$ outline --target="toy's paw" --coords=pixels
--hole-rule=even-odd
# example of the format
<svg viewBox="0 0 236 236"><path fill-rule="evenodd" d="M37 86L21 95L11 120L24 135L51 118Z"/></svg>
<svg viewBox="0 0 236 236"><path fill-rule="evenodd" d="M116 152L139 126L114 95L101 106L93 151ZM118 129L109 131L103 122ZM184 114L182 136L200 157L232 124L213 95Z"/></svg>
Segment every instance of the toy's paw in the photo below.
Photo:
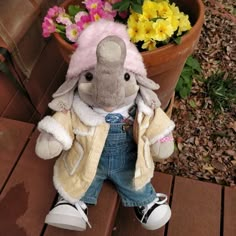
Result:
<svg viewBox="0 0 236 236"><path fill-rule="evenodd" d="M154 161L157 161L161 159L165 159L171 156L171 155L174 151L174 143L172 134L169 135L159 140L151 146L151 153L153 157Z"/></svg>
<svg viewBox="0 0 236 236"><path fill-rule="evenodd" d="M37 155L43 159L50 159L59 155L61 152L63 148L61 143L56 140L51 134L45 133L41 133L37 139L35 151Z"/></svg>

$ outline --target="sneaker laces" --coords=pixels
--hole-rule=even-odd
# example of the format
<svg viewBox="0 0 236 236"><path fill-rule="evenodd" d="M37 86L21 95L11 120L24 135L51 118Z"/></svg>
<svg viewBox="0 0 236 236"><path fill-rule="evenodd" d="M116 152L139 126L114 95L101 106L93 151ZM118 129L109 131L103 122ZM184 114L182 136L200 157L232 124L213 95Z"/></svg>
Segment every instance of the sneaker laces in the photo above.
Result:
<svg viewBox="0 0 236 236"><path fill-rule="evenodd" d="M168 199L167 195L162 193L156 193L156 195L157 197L150 203L146 205L142 211L143 213L143 215L141 219L141 221L142 223L144 219L146 215L146 214L153 205L156 204L161 205L166 203Z"/></svg>
<svg viewBox="0 0 236 236"><path fill-rule="evenodd" d="M63 202L69 202L67 201L60 195L59 194L57 201L56 205L57 204L59 204Z"/></svg>
<svg viewBox="0 0 236 236"><path fill-rule="evenodd" d="M84 211L87 207L85 203L81 201L77 201L79 202L75 203L75 205L77 209L81 215L83 220L87 223L90 228L92 228L91 224L90 224L87 216Z"/></svg>

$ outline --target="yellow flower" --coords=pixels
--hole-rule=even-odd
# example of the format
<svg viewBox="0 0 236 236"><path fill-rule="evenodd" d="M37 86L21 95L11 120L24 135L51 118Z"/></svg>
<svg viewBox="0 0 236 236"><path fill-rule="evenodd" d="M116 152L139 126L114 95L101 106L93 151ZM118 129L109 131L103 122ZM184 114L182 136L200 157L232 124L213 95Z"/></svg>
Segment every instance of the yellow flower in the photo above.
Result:
<svg viewBox="0 0 236 236"><path fill-rule="evenodd" d="M137 13L133 11L131 11L131 14L128 19L128 24L132 24L130 25L137 24L139 22L140 14Z"/></svg>
<svg viewBox="0 0 236 236"><path fill-rule="evenodd" d="M143 46L142 44L142 49L148 49L149 51L155 49L156 47L156 41L155 41L151 39L151 40L144 41Z"/></svg>
<svg viewBox="0 0 236 236"><path fill-rule="evenodd" d="M188 18L188 16L181 12L177 6L173 2L172 4L167 0L144 0L143 7L143 14L138 14L132 10L127 23L128 27L128 31L131 41L135 43L142 41L142 49L151 50L155 48L158 42L169 42L170 38L175 34L178 36L182 35L182 33L192 28Z"/></svg>
<svg viewBox="0 0 236 236"><path fill-rule="evenodd" d="M179 27L178 31L177 36L181 35L183 31L184 32L187 31L191 29L191 25L187 15L185 15L182 13L179 20Z"/></svg>
<svg viewBox="0 0 236 236"><path fill-rule="evenodd" d="M172 3L170 6L170 8L173 13L173 15L177 16L181 15L180 14L179 8L174 4L176 3Z"/></svg>
<svg viewBox="0 0 236 236"><path fill-rule="evenodd" d="M172 26L169 21L163 20L164 19L161 19L157 20L154 24L153 22L153 27L155 31L155 35L154 39L158 41L164 41L168 39L173 35L174 31Z"/></svg>
<svg viewBox="0 0 236 236"><path fill-rule="evenodd" d="M128 21L128 33L132 42L135 43L136 43L140 41L144 40L144 32L142 24L142 22L136 22Z"/></svg>
<svg viewBox="0 0 236 236"><path fill-rule="evenodd" d="M149 40L155 37L155 30L153 28L153 22L149 21L143 21L145 22L140 22L139 27L143 28L142 29L143 36L143 40Z"/></svg>
<svg viewBox="0 0 236 236"><path fill-rule="evenodd" d="M152 1L146 0L143 4L142 11L143 9L143 17L145 17L147 19L152 19L157 17L157 6L158 4Z"/></svg>
<svg viewBox="0 0 236 236"><path fill-rule="evenodd" d="M178 29L179 25L179 17L175 15L173 15L173 16L168 18L167 20L169 21L173 28L173 31L176 31Z"/></svg>
<svg viewBox="0 0 236 236"><path fill-rule="evenodd" d="M166 18L170 17L174 14L173 13L170 7L169 6L168 2L162 1L164 2L157 3L158 7L157 5L157 12L159 17Z"/></svg>

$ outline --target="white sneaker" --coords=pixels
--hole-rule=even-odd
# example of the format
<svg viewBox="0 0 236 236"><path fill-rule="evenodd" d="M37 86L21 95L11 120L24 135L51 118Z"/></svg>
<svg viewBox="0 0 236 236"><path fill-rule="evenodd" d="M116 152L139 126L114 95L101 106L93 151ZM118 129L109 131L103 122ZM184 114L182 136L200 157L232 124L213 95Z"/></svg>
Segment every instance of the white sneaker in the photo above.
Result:
<svg viewBox="0 0 236 236"><path fill-rule="evenodd" d="M48 214L46 217L45 222L46 223L53 226L60 228L78 231L82 231L86 230L86 223L88 224L91 229L91 226L88 220L87 213L88 215L88 210L86 205L84 202L80 201L74 205L70 203L64 199L60 196L59 195L58 201L54 207Z"/></svg>
<svg viewBox="0 0 236 236"><path fill-rule="evenodd" d="M169 220L171 216L171 210L167 202L167 197L166 195L161 193L157 193L157 198L152 202L145 206L137 207L133 208L135 209L136 216L137 218L141 223L143 227L149 230L155 230L160 228L166 224Z"/></svg>

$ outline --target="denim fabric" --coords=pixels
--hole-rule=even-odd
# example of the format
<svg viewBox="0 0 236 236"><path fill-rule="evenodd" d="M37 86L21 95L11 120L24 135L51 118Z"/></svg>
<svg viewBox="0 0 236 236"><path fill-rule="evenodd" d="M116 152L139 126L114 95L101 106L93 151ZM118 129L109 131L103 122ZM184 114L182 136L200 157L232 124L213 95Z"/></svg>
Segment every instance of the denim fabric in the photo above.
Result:
<svg viewBox="0 0 236 236"><path fill-rule="evenodd" d="M118 113L112 113L114 114L109 114L105 116L105 119L107 123L121 123L123 119L124 119L122 115Z"/></svg>
<svg viewBox="0 0 236 236"><path fill-rule="evenodd" d="M137 155L137 146L133 140L132 131L132 125L127 129L124 123L111 123L108 136L106 140L105 146L101 156L96 175L92 183L87 191L81 200L89 204L96 204L98 196L102 187L103 182L107 179L111 180L114 184L122 200L124 206L134 207L135 206L142 206L146 205L151 202L156 198L156 193L151 183L146 184L141 190L136 191L133 186L132 181L134 177L135 166Z"/></svg>

